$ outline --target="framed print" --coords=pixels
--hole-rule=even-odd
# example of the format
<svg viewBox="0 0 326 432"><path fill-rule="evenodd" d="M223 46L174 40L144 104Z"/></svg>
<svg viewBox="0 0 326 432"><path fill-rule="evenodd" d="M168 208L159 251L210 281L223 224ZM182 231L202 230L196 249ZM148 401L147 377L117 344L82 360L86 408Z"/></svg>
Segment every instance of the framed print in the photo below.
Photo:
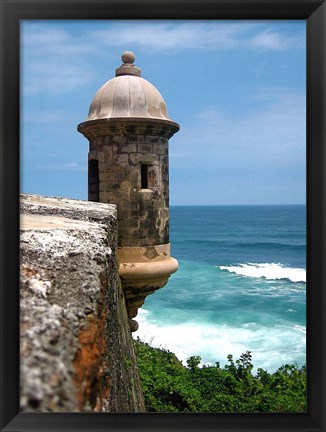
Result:
<svg viewBox="0 0 326 432"><path fill-rule="evenodd" d="M323 0L186 1L29 1L1 0L1 430L109 431L228 431L325 431L325 104L326 5Z"/></svg>

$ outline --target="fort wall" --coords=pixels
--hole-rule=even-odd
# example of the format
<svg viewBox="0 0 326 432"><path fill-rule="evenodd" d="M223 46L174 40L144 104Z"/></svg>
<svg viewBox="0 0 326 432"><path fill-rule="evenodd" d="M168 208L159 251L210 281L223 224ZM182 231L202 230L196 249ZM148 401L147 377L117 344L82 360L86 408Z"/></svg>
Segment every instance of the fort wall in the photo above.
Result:
<svg viewBox="0 0 326 432"><path fill-rule="evenodd" d="M21 353L20 357L21 383L20 398L21 412L145 412L137 365L117 263L117 217L116 206L108 204L21 194L21 259L20 313L21 317L20 342Z"/></svg>

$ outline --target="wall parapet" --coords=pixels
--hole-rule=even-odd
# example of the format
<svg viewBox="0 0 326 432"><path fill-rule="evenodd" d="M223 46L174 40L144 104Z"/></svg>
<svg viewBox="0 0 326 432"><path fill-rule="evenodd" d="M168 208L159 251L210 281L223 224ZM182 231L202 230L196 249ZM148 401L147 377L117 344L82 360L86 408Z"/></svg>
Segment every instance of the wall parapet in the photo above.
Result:
<svg viewBox="0 0 326 432"><path fill-rule="evenodd" d="M117 213L115 205L60 198L21 194L21 262L20 311L21 387L20 394L21 412L141 412L145 411L134 348L129 326L124 297L118 273L117 252Z"/></svg>

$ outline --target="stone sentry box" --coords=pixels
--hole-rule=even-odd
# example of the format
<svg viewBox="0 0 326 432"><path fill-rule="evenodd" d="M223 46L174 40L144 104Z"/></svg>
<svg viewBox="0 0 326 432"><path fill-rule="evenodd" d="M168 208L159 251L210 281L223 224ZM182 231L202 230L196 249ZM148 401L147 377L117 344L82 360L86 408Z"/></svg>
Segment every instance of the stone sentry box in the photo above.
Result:
<svg viewBox="0 0 326 432"><path fill-rule="evenodd" d="M179 129L179 125L169 118L164 100L156 88L141 76L141 70L134 65L135 57L132 52L128 51L122 54L123 64L116 69L116 77L106 82L96 93L90 106L88 118L78 126L78 130L89 140L88 200L116 204L118 209L119 257L119 271L124 291L131 330L136 331L139 325L133 320L136 316L147 295L162 287L167 283L169 276L177 270L178 262L170 256L169 229L169 172L168 149L169 140Z"/></svg>

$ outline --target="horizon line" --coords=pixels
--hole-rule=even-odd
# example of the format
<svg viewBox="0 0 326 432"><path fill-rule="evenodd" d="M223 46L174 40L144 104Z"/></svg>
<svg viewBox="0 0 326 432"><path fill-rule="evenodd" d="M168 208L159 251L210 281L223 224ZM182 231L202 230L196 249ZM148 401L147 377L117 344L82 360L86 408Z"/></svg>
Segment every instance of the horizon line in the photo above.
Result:
<svg viewBox="0 0 326 432"><path fill-rule="evenodd" d="M170 207L174 207L191 206L195 207L195 206L199 207L200 206L208 206L206 207L213 206L306 206L306 203L267 203L269 204L263 203L254 203L256 204L251 203L241 204L234 203L232 204L170 204Z"/></svg>

